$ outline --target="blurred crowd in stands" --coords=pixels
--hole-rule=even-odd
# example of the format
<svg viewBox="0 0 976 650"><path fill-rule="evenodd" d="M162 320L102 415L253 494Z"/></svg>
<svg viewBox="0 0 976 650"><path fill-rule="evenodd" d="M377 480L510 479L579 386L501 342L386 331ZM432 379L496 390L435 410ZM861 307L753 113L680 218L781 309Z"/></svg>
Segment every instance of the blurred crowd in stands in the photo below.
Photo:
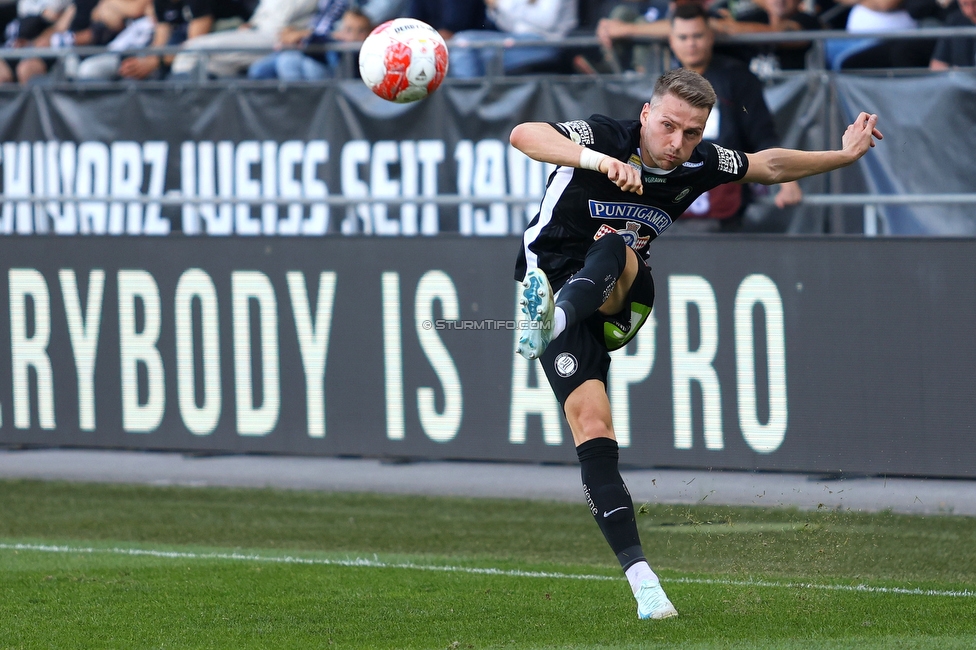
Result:
<svg viewBox="0 0 976 650"><path fill-rule="evenodd" d="M936 39L875 38L881 32L904 34L920 27L976 26L976 0L359 0L0 0L0 25L4 26L6 55L0 55L0 83L42 81L57 67L59 78L86 80L249 77L255 79L312 80L328 78L356 68L342 65L343 53L327 46L333 42L361 42L375 25L396 17L417 17L438 29L451 45L451 76L463 78L492 74L560 73L585 74L655 71L680 64L669 51L653 47L656 42L667 44L677 6L696 3L707 13L710 28L718 37L715 51L742 61L761 78L777 71L810 68L813 55L825 58L816 66L836 70L871 68L946 68L976 66L976 37L966 36ZM722 42L723 35L763 32L777 33L825 29L866 34L866 38L828 39L823 51L804 41L752 44ZM66 54L41 58L20 56L13 50L26 47L53 48ZM596 37L600 45L568 47L559 42L567 37ZM179 54L158 56L138 52L140 48L179 46ZM104 52L83 57L75 53L77 46L103 46Z"/></svg>

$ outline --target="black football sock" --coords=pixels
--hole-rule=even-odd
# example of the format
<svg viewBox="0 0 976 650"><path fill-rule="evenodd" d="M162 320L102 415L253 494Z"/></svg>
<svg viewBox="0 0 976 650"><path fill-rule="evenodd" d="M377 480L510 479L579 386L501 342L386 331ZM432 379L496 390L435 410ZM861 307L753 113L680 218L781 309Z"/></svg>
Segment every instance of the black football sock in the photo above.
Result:
<svg viewBox="0 0 976 650"><path fill-rule="evenodd" d="M597 311L602 304L608 299L626 265L626 244L621 236L615 233L610 233L597 240L587 251L583 268L571 277L558 293L555 305L565 312L568 326L578 323Z"/></svg>
<svg viewBox="0 0 976 650"><path fill-rule="evenodd" d="M611 548L625 571L634 564L645 559L640 542L632 499L619 473L618 466L619 451L617 442L609 438L595 438L577 446L577 452L580 463L584 494L587 504Z"/></svg>

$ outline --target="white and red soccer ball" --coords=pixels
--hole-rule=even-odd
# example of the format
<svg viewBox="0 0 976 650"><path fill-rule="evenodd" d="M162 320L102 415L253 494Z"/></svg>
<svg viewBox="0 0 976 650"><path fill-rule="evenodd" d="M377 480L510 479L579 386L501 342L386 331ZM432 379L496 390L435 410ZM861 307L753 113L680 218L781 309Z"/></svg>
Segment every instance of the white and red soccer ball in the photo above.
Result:
<svg viewBox="0 0 976 650"><path fill-rule="evenodd" d="M448 65L448 53L445 41L433 27L417 19L399 18L384 23L375 28L362 44L359 56L360 77L376 95L386 100L399 103L413 102L425 98L436 90L446 76Z"/></svg>

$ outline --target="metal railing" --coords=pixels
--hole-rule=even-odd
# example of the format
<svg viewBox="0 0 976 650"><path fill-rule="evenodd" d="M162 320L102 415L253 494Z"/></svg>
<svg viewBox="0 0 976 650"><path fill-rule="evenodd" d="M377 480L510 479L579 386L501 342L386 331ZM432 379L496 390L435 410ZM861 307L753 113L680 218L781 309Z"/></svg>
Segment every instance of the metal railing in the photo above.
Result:
<svg viewBox="0 0 976 650"><path fill-rule="evenodd" d="M204 196L184 197L173 190L161 196L141 195L125 196L121 195L36 194L4 195L0 203L25 202L39 204L50 202L130 203L155 204L170 206L229 203L291 205L316 205L343 206L363 204L375 204L396 205L428 203L444 206L455 206L465 204L489 204L493 203L522 204L542 201L542 195L497 195L448 195L384 197L330 195L322 197L266 197ZM843 205L847 206L933 204L976 204L976 193L929 193L924 194L889 195L877 194L805 194L800 204L826 206ZM772 203L773 198L765 198L761 201Z"/></svg>
<svg viewBox="0 0 976 650"><path fill-rule="evenodd" d="M278 207L324 205L336 208L378 205L394 206L413 205L432 205L448 207L500 204L537 207L543 197L502 195L498 196L441 195L405 197L374 197L331 195L317 198L303 197L184 197L173 190L162 196L116 196L112 195L82 196L71 194L31 194L20 196L5 196L0 205L29 203L38 210L57 209L56 204L68 203L79 204L103 203L120 205L135 204L182 207L189 206L249 205ZM886 205L974 205L973 218L976 222L976 193L929 193L902 195L863 194L806 194L797 206L817 206L828 207L861 206L863 210L863 235L869 237L891 234L890 226L879 208ZM756 202L772 204L772 197L763 197Z"/></svg>
<svg viewBox="0 0 976 650"><path fill-rule="evenodd" d="M730 35L717 34L716 42L725 45L743 45L812 42L815 54L808 58L808 69L824 69L824 44L830 40L928 40L959 37L976 38L976 26L970 27L924 27L905 31L852 33L841 30L816 30L769 33L750 33ZM148 47L123 50L110 50L106 47L80 46L68 48L3 48L3 58L12 60L39 58L63 60L68 57L84 57L108 52L125 56L193 54L205 62L208 56L226 53L252 53L257 56L273 53L274 48L190 48L182 46ZM569 50L600 49L617 73L622 71L613 51L602 48L596 36L571 36L556 40L544 39L518 41L517 47L541 45ZM648 74L658 73L669 65L666 37L634 37L626 41L649 44L662 70L648 70ZM514 44L501 36L497 39L473 42L461 42L456 39L449 40L449 48L502 50ZM352 55L359 51L360 43L335 43L314 46L307 51L333 51ZM501 74L500 66L489 67L489 77ZM353 76L352 65L346 65L344 71L347 76ZM196 78L204 82L207 78L203 75Z"/></svg>
<svg viewBox="0 0 976 650"><path fill-rule="evenodd" d="M929 193L923 194L888 195L874 194L814 194L804 195L801 205L833 207L838 206L863 206L863 232L865 236L872 237L884 234L890 234L891 228L884 214L879 208L886 205L974 205L973 219L976 223L976 193Z"/></svg>

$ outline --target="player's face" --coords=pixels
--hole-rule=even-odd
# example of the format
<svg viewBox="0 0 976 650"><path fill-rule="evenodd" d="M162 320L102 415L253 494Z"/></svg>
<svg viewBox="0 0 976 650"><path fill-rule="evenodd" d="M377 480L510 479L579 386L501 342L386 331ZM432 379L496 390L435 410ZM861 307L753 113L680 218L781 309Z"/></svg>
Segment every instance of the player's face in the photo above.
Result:
<svg viewBox="0 0 976 650"><path fill-rule="evenodd" d="M709 111L704 108L695 108L683 100L669 93L654 103L646 103L641 113L641 152L644 164L669 171L689 160L694 149L701 141Z"/></svg>
<svg viewBox="0 0 976 650"><path fill-rule="evenodd" d="M671 50L683 67L699 71L707 67L712 57L714 42L714 36L711 30L703 19L697 18L688 20L676 18L671 25L669 43Z"/></svg>

